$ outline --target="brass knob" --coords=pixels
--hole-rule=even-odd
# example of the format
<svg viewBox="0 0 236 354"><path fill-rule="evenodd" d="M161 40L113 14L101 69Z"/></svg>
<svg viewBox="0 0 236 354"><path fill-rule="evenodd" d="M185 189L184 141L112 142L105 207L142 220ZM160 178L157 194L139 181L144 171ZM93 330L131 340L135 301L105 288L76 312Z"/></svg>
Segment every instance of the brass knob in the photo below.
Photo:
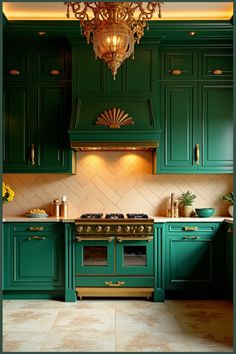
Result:
<svg viewBox="0 0 236 354"><path fill-rule="evenodd" d="M152 231L152 227L151 226L147 226L146 228L147 232L151 232Z"/></svg>
<svg viewBox="0 0 236 354"><path fill-rule="evenodd" d="M122 227L121 226L118 226L117 225L116 230L118 233L122 231Z"/></svg>
<svg viewBox="0 0 236 354"><path fill-rule="evenodd" d="M10 71L9 69L9 74L12 75L19 75L20 73L20 71L16 69L11 69Z"/></svg>
<svg viewBox="0 0 236 354"><path fill-rule="evenodd" d="M78 231L76 232L80 232L79 233L83 231L83 226L77 226L76 230Z"/></svg>
<svg viewBox="0 0 236 354"><path fill-rule="evenodd" d="M145 231L144 230L144 226L139 226L138 230L141 232Z"/></svg>
<svg viewBox="0 0 236 354"><path fill-rule="evenodd" d="M91 231L91 227L90 226L86 226L85 229L86 232L90 232Z"/></svg>
<svg viewBox="0 0 236 354"><path fill-rule="evenodd" d="M173 69L171 70L170 71L171 75L178 75L182 74L182 70L178 69Z"/></svg>
<svg viewBox="0 0 236 354"><path fill-rule="evenodd" d="M60 71L55 69L52 69L50 72L51 75L59 75L60 73Z"/></svg>
<svg viewBox="0 0 236 354"><path fill-rule="evenodd" d="M125 232L129 232L130 230L130 226L126 225L128 226L125 226Z"/></svg>
<svg viewBox="0 0 236 354"><path fill-rule="evenodd" d="M97 226L96 229L97 232L101 232L102 230L102 226Z"/></svg>
<svg viewBox="0 0 236 354"><path fill-rule="evenodd" d="M212 74L217 75L222 75L223 71L220 69L214 69L213 71L212 69Z"/></svg>
<svg viewBox="0 0 236 354"><path fill-rule="evenodd" d="M105 232L109 232L111 228L110 226L105 226L104 228Z"/></svg>

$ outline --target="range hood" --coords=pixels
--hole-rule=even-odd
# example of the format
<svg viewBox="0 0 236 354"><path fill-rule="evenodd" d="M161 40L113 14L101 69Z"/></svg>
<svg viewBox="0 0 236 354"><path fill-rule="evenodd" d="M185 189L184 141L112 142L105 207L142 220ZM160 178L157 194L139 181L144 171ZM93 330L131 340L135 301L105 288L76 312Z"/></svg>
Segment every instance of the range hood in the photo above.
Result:
<svg viewBox="0 0 236 354"><path fill-rule="evenodd" d="M152 101L150 97L143 97L138 99L133 97L102 97L80 96L77 100L77 104L71 117L71 123L69 132L70 142L70 147L78 151L103 150L153 150L157 148L159 144L160 130L156 125L153 112Z"/></svg>

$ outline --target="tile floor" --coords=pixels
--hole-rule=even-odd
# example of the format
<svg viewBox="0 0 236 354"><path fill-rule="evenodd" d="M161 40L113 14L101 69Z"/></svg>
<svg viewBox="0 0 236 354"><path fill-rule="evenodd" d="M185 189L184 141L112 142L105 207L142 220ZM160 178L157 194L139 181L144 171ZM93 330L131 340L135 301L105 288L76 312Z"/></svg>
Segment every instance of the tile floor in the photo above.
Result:
<svg viewBox="0 0 236 354"><path fill-rule="evenodd" d="M230 301L214 300L169 300L164 303L154 303L150 301L142 300L103 299L99 300L84 299L75 303L68 303L52 300L4 300L3 305L3 352L10 352L223 352L233 351L233 306Z"/></svg>

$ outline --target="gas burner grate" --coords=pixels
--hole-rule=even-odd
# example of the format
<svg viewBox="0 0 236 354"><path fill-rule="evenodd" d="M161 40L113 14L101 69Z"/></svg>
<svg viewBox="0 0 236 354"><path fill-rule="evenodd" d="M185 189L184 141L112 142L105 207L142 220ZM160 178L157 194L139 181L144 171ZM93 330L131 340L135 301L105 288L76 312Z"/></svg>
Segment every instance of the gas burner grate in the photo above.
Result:
<svg viewBox="0 0 236 354"><path fill-rule="evenodd" d="M124 219L124 214L118 213L113 213L109 214L106 214L105 219Z"/></svg>
<svg viewBox="0 0 236 354"><path fill-rule="evenodd" d="M82 214L80 217L80 218L85 219L101 219L103 215L102 213L89 213L85 214Z"/></svg>
<svg viewBox="0 0 236 354"><path fill-rule="evenodd" d="M144 219L148 218L148 215L143 213L128 213L127 216L127 218L136 219L143 218L141 219L146 218Z"/></svg>

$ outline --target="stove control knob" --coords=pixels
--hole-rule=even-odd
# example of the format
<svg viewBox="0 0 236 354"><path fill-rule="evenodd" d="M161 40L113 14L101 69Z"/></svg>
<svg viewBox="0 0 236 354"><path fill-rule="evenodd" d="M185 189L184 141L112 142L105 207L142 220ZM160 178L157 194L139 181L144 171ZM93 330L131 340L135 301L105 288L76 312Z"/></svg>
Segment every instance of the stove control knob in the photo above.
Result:
<svg viewBox="0 0 236 354"><path fill-rule="evenodd" d="M144 230L144 226L139 226L138 231L143 232Z"/></svg>
<svg viewBox="0 0 236 354"><path fill-rule="evenodd" d="M102 230L102 226L97 226L96 229L97 232L101 232Z"/></svg>
<svg viewBox="0 0 236 354"><path fill-rule="evenodd" d="M125 226L125 232L127 232L127 234L130 230L130 226L126 225L128 226Z"/></svg>
<svg viewBox="0 0 236 354"><path fill-rule="evenodd" d="M147 232L151 232L152 231L152 227L151 226L147 226L146 228Z"/></svg>
<svg viewBox="0 0 236 354"><path fill-rule="evenodd" d="M122 227L121 226L117 226L115 230L119 233L120 232L122 231Z"/></svg>
<svg viewBox="0 0 236 354"><path fill-rule="evenodd" d="M104 228L105 232L109 232L111 228L110 226L105 226Z"/></svg>
<svg viewBox="0 0 236 354"><path fill-rule="evenodd" d="M83 230L83 226L77 226L77 228L76 229L78 233L81 233Z"/></svg>
<svg viewBox="0 0 236 354"><path fill-rule="evenodd" d="M91 227L90 226L86 226L85 229L86 232L90 232L91 231Z"/></svg>

